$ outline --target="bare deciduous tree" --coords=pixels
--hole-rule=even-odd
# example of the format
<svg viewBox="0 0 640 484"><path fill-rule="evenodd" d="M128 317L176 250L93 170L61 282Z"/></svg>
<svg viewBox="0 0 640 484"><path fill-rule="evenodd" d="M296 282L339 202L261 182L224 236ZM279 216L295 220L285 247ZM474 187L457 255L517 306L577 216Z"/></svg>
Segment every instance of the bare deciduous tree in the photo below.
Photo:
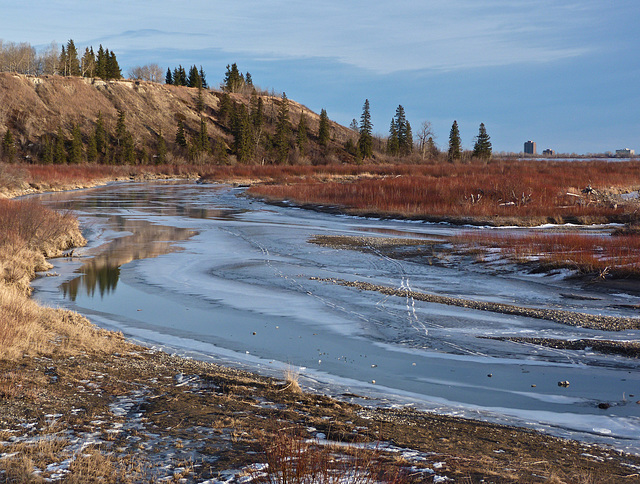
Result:
<svg viewBox="0 0 640 484"><path fill-rule="evenodd" d="M421 126L417 134L419 142L419 147L422 159L424 159L427 153L428 149L428 139L434 137L432 126L430 121L424 121Z"/></svg>
<svg viewBox="0 0 640 484"><path fill-rule="evenodd" d="M129 72L129 76L134 79L143 80L154 82L161 82L164 78L162 69L159 65L154 63L155 64L149 64L142 66L137 66L132 68Z"/></svg>

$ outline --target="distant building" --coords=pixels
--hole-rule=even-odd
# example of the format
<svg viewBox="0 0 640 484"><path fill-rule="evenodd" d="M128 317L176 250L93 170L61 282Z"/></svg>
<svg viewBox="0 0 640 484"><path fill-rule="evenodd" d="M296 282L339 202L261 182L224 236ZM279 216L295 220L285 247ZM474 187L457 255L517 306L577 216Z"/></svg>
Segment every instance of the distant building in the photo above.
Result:
<svg viewBox="0 0 640 484"><path fill-rule="evenodd" d="M530 140L524 143L524 153L527 154L536 154L536 142Z"/></svg>
<svg viewBox="0 0 640 484"><path fill-rule="evenodd" d="M555 150L549 149L545 149L542 153L543 155L548 156L553 156L556 154ZM534 144L534 152L535 150L535 142Z"/></svg>
<svg viewBox="0 0 640 484"><path fill-rule="evenodd" d="M631 149L627 148L623 149L620 149L616 150L616 156L619 157L631 157L635 155L635 151Z"/></svg>

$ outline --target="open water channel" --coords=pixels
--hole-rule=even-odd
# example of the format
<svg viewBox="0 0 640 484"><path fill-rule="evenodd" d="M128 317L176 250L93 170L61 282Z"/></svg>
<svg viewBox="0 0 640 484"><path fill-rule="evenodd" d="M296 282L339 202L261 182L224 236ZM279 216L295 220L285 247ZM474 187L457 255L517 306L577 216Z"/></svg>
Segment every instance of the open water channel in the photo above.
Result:
<svg viewBox="0 0 640 484"><path fill-rule="evenodd" d="M498 270L486 264L436 264L388 257L380 253L330 248L308 242L316 235L432 238L452 235L463 229L447 225L358 218L269 205L245 196L242 189L218 185L200 185L190 182L122 183L86 190L40 195L42 201L53 208L75 211L90 244L74 251L73 256L54 260L53 275L34 280L35 298L45 304L77 310L99 326L120 331L137 341L187 356L229 364L279 377L288 366L299 371L303 387L366 404L394 406L408 405L421 409L539 429L556 435L607 444L638 453L640 447L640 360L589 351L569 351L488 339L482 337L519 336L569 339L592 338L638 341L640 331L605 332L561 325L550 321L430 303L332 284L311 278L346 279L442 295L532 307L637 317L631 306L640 302L636 295L596 292L559 277L529 275L516 270ZM591 299L565 298L566 293ZM570 381L569 387L558 386L559 381Z"/></svg>

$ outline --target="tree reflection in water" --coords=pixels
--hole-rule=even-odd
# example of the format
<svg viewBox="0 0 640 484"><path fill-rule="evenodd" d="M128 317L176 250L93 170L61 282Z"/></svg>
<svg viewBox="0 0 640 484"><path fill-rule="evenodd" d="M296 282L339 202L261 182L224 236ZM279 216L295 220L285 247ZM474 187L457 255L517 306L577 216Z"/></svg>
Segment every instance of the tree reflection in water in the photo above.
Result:
<svg viewBox="0 0 640 484"><path fill-rule="evenodd" d="M111 241L108 249L84 264L78 271L81 275L61 285L61 289L65 298L75 301L80 290L84 288L88 297L94 297L97 289L101 298L115 290L119 280L121 266L134 260L156 257L179 249L174 243L185 240L197 234L197 232L189 229L158 225L142 220L129 220L119 216L113 216L110 221L109 226L112 230L128 233Z"/></svg>

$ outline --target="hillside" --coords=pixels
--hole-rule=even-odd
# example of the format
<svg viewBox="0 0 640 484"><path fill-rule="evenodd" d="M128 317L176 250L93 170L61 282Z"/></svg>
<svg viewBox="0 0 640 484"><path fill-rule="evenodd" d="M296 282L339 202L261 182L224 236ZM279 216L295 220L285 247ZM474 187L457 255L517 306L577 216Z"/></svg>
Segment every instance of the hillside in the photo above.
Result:
<svg viewBox="0 0 640 484"><path fill-rule="evenodd" d="M53 151L61 129L66 149L70 154L74 127L78 125L82 138L82 161L91 160L90 145L100 112L112 148L111 153L98 153L97 162L115 163L119 161L115 154L122 145L116 134L118 111L124 112L126 125L135 151L135 163L153 162L158 151L160 135L165 139L168 162L193 161L200 163L226 164L235 162L235 113L242 104L251 115L258 97L262 100L262 123L252 139L255 149L250 158L242 161L253 163L272 163L276 161L274 140L281 97L262 92L256 94L252 102L251 96L237 93L226 94L218 90L190 88L143 81L120 80L105 81L95 78L52 76L35 77L9 73L0 73L0 136L5 136L7 129L11 132L15 146L13 161L47 162L47 150ZM357 135L349 129L330 121L330 140L324 147L318 143L319 116L300 104L288 99L288 115L290 126L288 163L317 163L354 161L344 148L345 143L350 137L355 141ZM179 119L183 122L187 142L191 143L200 137L202 119L207 139L205 150L195 150L175 144ZM303 152L296 146L297 128L303 112L307 129L307 139ZM225 95L231 102L225 108ZM6 146L3 155L8 156Z"/></svg>

